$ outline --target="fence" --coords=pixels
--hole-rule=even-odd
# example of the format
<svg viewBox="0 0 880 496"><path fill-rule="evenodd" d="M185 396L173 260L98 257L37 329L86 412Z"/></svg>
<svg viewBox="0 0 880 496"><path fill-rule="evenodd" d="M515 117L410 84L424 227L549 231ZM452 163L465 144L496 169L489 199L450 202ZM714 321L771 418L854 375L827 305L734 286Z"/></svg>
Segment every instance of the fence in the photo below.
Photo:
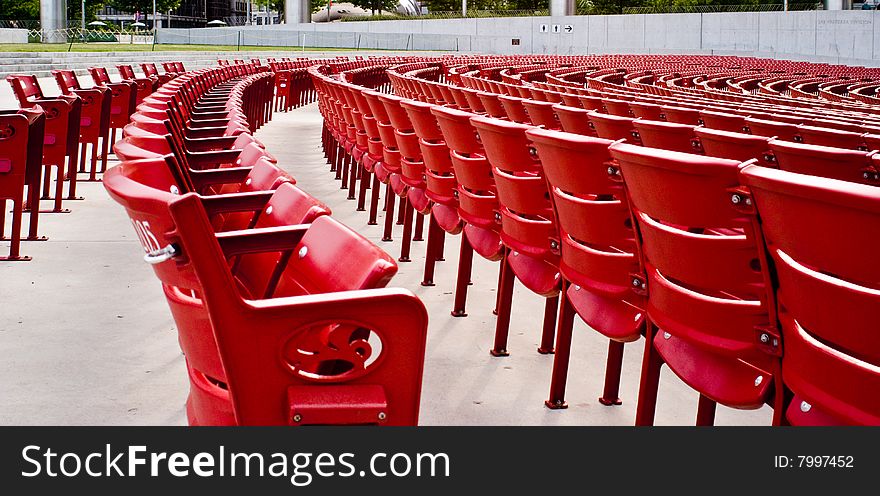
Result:
<svg viewBox="0 0 880 496"><path fill-rule="evenodd" d="M153 37L151 31L132 31L97 29L66 28L56 30L28 29L28 41L32 43L116 43L139 44L153 44Z"/></svg>

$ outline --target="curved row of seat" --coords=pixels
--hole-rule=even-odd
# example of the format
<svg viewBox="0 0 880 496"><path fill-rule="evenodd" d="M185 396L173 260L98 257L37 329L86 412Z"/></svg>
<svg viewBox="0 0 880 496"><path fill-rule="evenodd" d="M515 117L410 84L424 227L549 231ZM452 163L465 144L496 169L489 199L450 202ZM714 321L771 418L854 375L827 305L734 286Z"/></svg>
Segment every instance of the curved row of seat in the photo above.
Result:
<svg viewBox="0 0 880 496"><path fill-rule="evenodd" d="M274 74L265 67L249 64L231 64L182 74L145 99L124 129L124 138L113 147L122 163L106 172L103 183L113 199L125 207L163 289L176 324L191 383L186 412L191 425L257 425L364 424L413 425L417 423L428 314L419 299L406 290L386 288L397 270L397 264L379 248L333 218L328 207L302 190L252 133L268 119L273 107Z"/></svg>
<svg viewBox="0 0 880 496"><path fill-rule="evenodd" d="M880 347L871 323L880 299L880 281L867 252L879 242L880 202L872 138L878 109L860 102L833 102L791 94L768 97L743 87L743 78L694 89L698 71L721 82L724 72L741 73L746 64L762 64L773 74L803 72L806 79L829 67L725 57L602 56L576 57L486 57L425 59L397 65L374 61L370 68L336 62L310 68L325 121L324 144L328 159L353 200L360 180L359 209L364 209L366 190L372 189L370 222L375 224L381 183L385 183L386 239L392 235L395 198L401 198L404 245L399 261L409 261L409 238L420 234L423 216L430 215L424 285L431 285L435 262L442 259L444 234L463 235L452 315L464 316L472 253L500 262L494 356L506 356L513 284L517 280L546 301L540 353L556 352L547 407L563 408L574 315L610 340L602 404L617 404L624 343L645 339L636 424L652 424L662 364L700 394L697 424L713 423L716 403L747 410L770 404L775 424L880 424ZM835 68L837 77L874 78L872 70ZM627 78L631 67L652 71L651 78ZM682 65L694 70L689 83L680 82Z"/></svg>
<svg viewBox="0 0 880 496"><path fill-rule="evenodd" d="M12 228L9 238L3 237L6 217L0 218L0 237L11 240L10 254L2 260L31 260L20 254L21 230L23 211L30 210L28 233L24 239L31 241L48 239L38 233L40 199L54 200L53 209L42 212L69 213L62 201L82 200L76 193L77 173L89 172L86 181L98 181L97 175L107 169L110 144L116 140L116 132L126 124L135 106L156 89L159 82L166 82L185 70L180 62L164 63L165 73L160 74L153 63L142 64L143 76L137 76L130 65L117 66L121 80L113 83L105 67L89 67L93 85L86 89L72 70L54 70L53 74L61 94L57 97L47 98L36 76L24 74L9 75L6 79L12 88L22 110L0 113L0 126L6 130L0 141L0 156L5 164L0 171L0 200L13 202ZM55 184L54 195L50 188L54 169ZM68 193L64 195L64 183L68 183Z"/></svg>

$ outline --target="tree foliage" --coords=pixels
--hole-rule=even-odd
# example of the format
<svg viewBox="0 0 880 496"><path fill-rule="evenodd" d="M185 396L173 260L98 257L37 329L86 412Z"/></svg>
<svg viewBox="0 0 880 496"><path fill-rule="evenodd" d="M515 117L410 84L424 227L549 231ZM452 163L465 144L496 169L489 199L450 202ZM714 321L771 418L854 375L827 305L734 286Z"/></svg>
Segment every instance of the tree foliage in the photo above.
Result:
<svg viewBox="0 0 880 496"><path fill-rule="evenodd" d="M347 0L352 4L365 10L367 10L377 14L381 11L396 12L396 9L398 2L397 0Z"/></svg>
<svg viewBox="0 0 880 496"><path fill-rule="evenodd" d="M100 8L106 3L104 0L85 0L86 22L92 21L96 18L95 15ZM68 20L74 20L81 19L81 2L77 1L68 1Z"/></svg>
<svg viewBox="0 0 880 496"><path fill-rule="evenodd" d="M40 9L39 0L0 0L0 18L12 20L20 20L39 19Z"/></svg>

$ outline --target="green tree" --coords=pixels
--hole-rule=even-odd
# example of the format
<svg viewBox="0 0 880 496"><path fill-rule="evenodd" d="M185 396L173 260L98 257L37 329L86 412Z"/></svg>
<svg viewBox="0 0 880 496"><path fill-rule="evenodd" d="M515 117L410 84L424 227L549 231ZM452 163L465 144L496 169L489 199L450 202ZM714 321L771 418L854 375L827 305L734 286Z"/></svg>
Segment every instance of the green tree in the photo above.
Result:
<svg viewBox="0 0 880 496"><path fill-rule="evenodd" d="M40 9L39 0L0 0L0 18L11 20L26 20L39 19Z"/></svg>
<svg viewBox="0 0 880 496"><path fill-rule="evenodd" d="M584 14L619 14L623 13L625 8L630 7L636 7L647 6L652 2L643 0L587 0L578 2L578 12Z"/></svg>
<svg viewBox="0 0 880 496"><path fill-rule="evenodd" d="M347 0L356 6L370 11L374 14L378 14L382 10L389 12L396 12L397 0Z"/></svg>
<svg viewBox="0 0 880 496"><path fill-rule="evenodd" d="M86 22L89 22L95 20L97 11L105 4L105 0L85 0ZM81 19L81 1L68 1L68 20L76 20Z"/></svg>
<svg viewBox="0 0 880 496"><path fill-rule="evenodd" d="M429 0L422 3L426 5L431 12L440 11L452 11L461 9L461 0Z"/></svg>

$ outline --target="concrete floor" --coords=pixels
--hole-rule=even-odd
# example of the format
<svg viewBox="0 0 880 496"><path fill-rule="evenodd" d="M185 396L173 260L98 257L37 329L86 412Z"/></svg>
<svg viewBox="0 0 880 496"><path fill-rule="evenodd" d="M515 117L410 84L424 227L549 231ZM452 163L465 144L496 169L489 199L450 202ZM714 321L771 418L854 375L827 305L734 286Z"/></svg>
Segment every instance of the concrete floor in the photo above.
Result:
<svg viewBox="0 0 880 496"><path fill-rule="evenodd" d="M50 237L48 242L24 242L22 252L35 258L30 262L0 262L0 425L185 425L184 404L188 386L174 325L157 281L142 259L142 250L124 211L109 198L100 183L80 183L78 188L85 201L68 203L71 214L43 214L40 219L41 233ZM607 341L576 319L568 386L569 410L552 411L545 408L553 357L537 354L544 300L518 285L515 294L508 358L492 358L488 353L493 341L495 321L493 313L498 264L476 257L466 319L450 317L460 236L448 236L445 262L438 263L434 287L420 287L426 242L413 243L412 263L403 263L391 285L412 289L428 306L430 319L420 421L424 425L633 425L643 341L626 346L620 406L606 407L597 402L602 386ZM321 117L315 104L287 113L278 113L257 135L303 189L330 205L335 217L397 257L402 226L396 226L394 243L381 243L382 226L367 226L367 212L357 212L325 163L320 148ZM657 425L691 425L694 421L698 396L664 368L656 416ZM739 411L719 407L716 420L718 425L770 425L770 409ZM15 107L7 85L0 85L0 108ZM0 242L0 254L8 250L8 242Z"/></svg>

